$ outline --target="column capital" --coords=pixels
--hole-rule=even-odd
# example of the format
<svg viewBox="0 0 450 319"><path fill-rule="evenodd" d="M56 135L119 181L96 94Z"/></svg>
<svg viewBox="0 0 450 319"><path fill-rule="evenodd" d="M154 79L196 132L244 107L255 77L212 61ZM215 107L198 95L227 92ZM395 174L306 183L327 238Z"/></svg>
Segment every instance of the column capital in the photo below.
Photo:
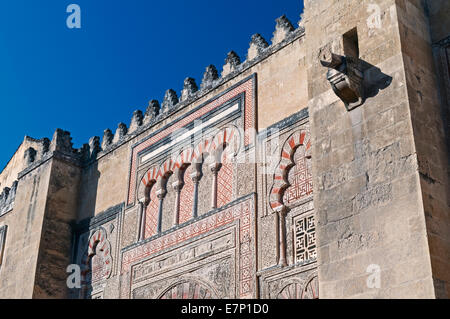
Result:
<svg viewBox="0 0 450 319"><path fill-rule="evenodd" d="M184 185L184 182L182 181L177 181L173 183L172 182L172 186L175 191L180 192L182 189Z"/></svg>
<svg viewBox="0 0 450 319"><path fill-rule="evenodd" d="M221 163L215 162L216 163L211 163L209 166L210 170L214 173L218 173L222 166L222 164Z"/></svg>
<svg viewBox="0 0 450 319"><path fill-rule="evenodd" d="M202 174L202 173L197 171L192 173L191 172L190 176L195 184L198 184L203 175Z"/></svg>
<svg viewBox="0 0 450 319"><path fill-rule="evenodd" d="M161 200L162 199L164 199L167 193L167 191L163 189L161 189L157 191L156 194L157 198Z"/></svg>

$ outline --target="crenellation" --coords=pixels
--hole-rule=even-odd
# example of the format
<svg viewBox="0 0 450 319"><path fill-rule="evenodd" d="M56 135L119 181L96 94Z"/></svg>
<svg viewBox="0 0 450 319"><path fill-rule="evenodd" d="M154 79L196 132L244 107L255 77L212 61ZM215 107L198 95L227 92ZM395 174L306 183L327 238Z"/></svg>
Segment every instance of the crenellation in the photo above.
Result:
<svg viewBox="0 0 450 319"><path fill-rule="evenodd" d="M115 144L123 140L127 134L128 133L128 129L125 123L121 122L122 123L119 123L113 138L113 144Z"/></svg>
<svg viewBox="0 0 450 319"><path fill-rule="evenodd" d="M268 42L259 34L257 33L252 36L249 49L248 48L247 59L249 61L253 60L256 58L268 48L269 46Z"/></svg>
<svg viewBox="0 0 450 319"><path fill-rule="evenodd" d="M201 90L206 90L210 89L214 86L214 82L218 80L219 78L218 72L215 66L213 65L209 65L206 69L203 76L201 86Z"/></svg>
<svg viewBox="0 0 450 319"><path fill-rule="evenodd" d="M102 142L101 146L102 150L106 150L107 149L111 146L113 142L114 136L111 130L110 129L106 129L105 131L104 129L103 139L102 137Z"/></svg>
<svg viewBox="0 0 450 319"><path fill-rule="evenodd" d="M143 124L146 125L147 125L156 119L159 114L160 114L160 110L161 108L158 100L150 100L149 103L145 113Z"/></svg>
<svg viewBox="0 0 450 319"><path fill-rule="evenodd" d="M70 132L62 130L63 129L56 129L50 144L50 151L57 151L70 154L74 153L75 151L73 148L72 138L70 134Z"/></svg>
<svg viewBox="0 0 450 319"><path fill-rule="evenodd" d="M128 133L132 133L139 129L143 124L143 120L144 118L143 113L141 110L137 110L133 112L133 114L129 128Z"/></svg>
<svg viewBox="0 0 450 319"><path fill-rule="evenodd" d="M102 149L100 145L100 137L96 136L89 138L89 160L96 159L97 154L102 150Z"/></svg>
<svg viewBox="0 0 450 319"><path fill-rule="evenodd" d="M285 15L282 16L276 19L276 27L274 32L273 35L272 41L272 45L275 45L281 42L291 33L295 30L294 26L292 24L289 20Z"/></svg>
<svg viewBox="0 0 450 319"><path fill-rule="evenodd" d="M180 102L184 102L185 101L193 98L198 91L198 87L195 81L195 79L189 77L184 80L183 89L181 93L180 100Z"/></svg>
<svg viewBox="0 0 450 319"><path fill-rule="evenodd" d="M228 54L224 64L222 74L221 73L222 78L223 78L237 70L239 65L241 65L241 61L239 56L238 56L236 52L232 51L231 50Z"/></svg>
<svg viewBox="0 0 450 319"><path fill-rule="evenodd" d="M162 113L167 115L170 111L172 111L179 102L179 100L177 94L173 89L168 89L165 94L164 99L161 105L161 111Z"/></svg>

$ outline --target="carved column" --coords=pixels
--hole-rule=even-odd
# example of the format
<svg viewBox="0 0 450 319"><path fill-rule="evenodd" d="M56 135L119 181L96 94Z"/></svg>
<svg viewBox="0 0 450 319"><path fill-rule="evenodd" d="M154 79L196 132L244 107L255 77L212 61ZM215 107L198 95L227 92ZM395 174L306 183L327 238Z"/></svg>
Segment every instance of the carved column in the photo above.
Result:
<svg viewBox="0 0 450 319"><path fill-rule="evenodd" d="M157 196L159 200L158 217L157 232L159 235L162 231L162 219L163 207L163 203L165 196L167 193L167 191L163 189L162 189L158 191L157 192Z"/></svg>
<svg viewBox="0 0 450 319"><path fill-rule="evenodd" d="M211 201L211 209L216 209L217 207L217 191L218 173L222 165L219 163L212 163L210 166L210 168L213 174L212 186Z"/></svg>
<svg viewBox="0 0 450 319"><path fill-rule="evenodd" d="M146 215L146 207L143 202L139 201L138 203L139 207L139 212L140 222L139 227L140 225L139 232L139 236L138 240L141 241L145 239L145 233Z"/></svg>
<svg viewBox="0 0 450 319"><path fill-rule="evenodd" d="M200 170L197 170L191 174L190 177L192 178L194 185L193 204L192 218L197 218L198 216L198 187L202 174Z"/></svg>
<svg viewBox="0 0 450 319"><path fill-rule="evenodd" d="M172 184L172 186L176 193L175 205L174 214L174 218L173 225L176 226L179 224L180 203L180 197L181 191L184 185L184 183L180 181L177 181Z"/></svg>
<svg viewBox="0 0 450 319"><path fill-rule="evenodd" d="M279 221L278 223L279 227L278 235L279 233L279 256L278 265L283 267L287 266L286 249L286 220L287 208L283 205L281 209L278 213L278 217Z"/></svg>

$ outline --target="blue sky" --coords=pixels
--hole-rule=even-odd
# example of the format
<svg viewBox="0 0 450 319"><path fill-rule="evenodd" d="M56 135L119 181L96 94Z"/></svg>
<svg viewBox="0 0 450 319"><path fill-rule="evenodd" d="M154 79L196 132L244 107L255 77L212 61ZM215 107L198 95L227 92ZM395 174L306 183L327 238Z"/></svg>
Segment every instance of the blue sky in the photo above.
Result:
<svg viewBox="0 0 450 319"><path fill-rule="evenodd" d="M104 129L111 128L114 132L119 122L129 124L133 111L137 109L145 110L149 100L156 99L161 101L167 89L172 88L180 92L185 77L194 77L199 85L206 65L214 64L220 72L228 51L235 50L244 61L252 33L260 33L270 42L277 17L285 14L296 27L303 9L302 0L198 0L194 1L102 0L9 0L0 2L0 171L4 167L26 135L36 138L51 137L57 127L71 132L75 148L79 147L93 136L102 136ZM66 25L66 8L73 2L81 7L82 29L69 29Z"/></svg>

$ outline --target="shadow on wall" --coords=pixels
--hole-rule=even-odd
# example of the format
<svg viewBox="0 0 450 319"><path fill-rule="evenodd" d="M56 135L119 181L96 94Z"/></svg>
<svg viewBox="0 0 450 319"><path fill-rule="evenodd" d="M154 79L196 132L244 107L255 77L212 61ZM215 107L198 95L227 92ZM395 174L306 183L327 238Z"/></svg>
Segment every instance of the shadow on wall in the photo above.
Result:
<svg viewBox="0 0 450 319"><path fill-rule="evenodd" d="M384 73L377 67L363 60L359 59L359 63L362 71L364 75L363 85L364 91L364 100L374 97L378 94L380 90L383 90L390 86L393 80L392 77Z"/></svg>
<svg viewBox="0 0 450 319"><path fill-rule="evenodd" d="M84 212L79 212L86 218L91 218L95 216L95 212L97 196L98 187L99 181L101 174L98 168L98 163L96 160L89 168L88 186L81 185L82 190L81 190L80 194L91 203L83 207ZM81 202L81 197L80 200Z"/></svg>
<svg viewBox="0 0 450 319"><path fill-rule="evenodd" d="M75 288L69 289L69 297L72 299L91 299L91 292L93 291L92 280L92 260L96 253L96 246L93 251L94 256L89 256L87 260L84 259L89 250L89 243L91 232L91 225L92 221L95 216L95 211L98 185L101 174L98 169L98 164L95 160L84 173L87 178L83 179L80 186L79 197L79 210L78 214L83 216L82 220L77 222L73 225L72 264L76 264L80 266L81 270L81 288ZM88 201L87 205L81 203L82 199L84 201Z"/></svg>

